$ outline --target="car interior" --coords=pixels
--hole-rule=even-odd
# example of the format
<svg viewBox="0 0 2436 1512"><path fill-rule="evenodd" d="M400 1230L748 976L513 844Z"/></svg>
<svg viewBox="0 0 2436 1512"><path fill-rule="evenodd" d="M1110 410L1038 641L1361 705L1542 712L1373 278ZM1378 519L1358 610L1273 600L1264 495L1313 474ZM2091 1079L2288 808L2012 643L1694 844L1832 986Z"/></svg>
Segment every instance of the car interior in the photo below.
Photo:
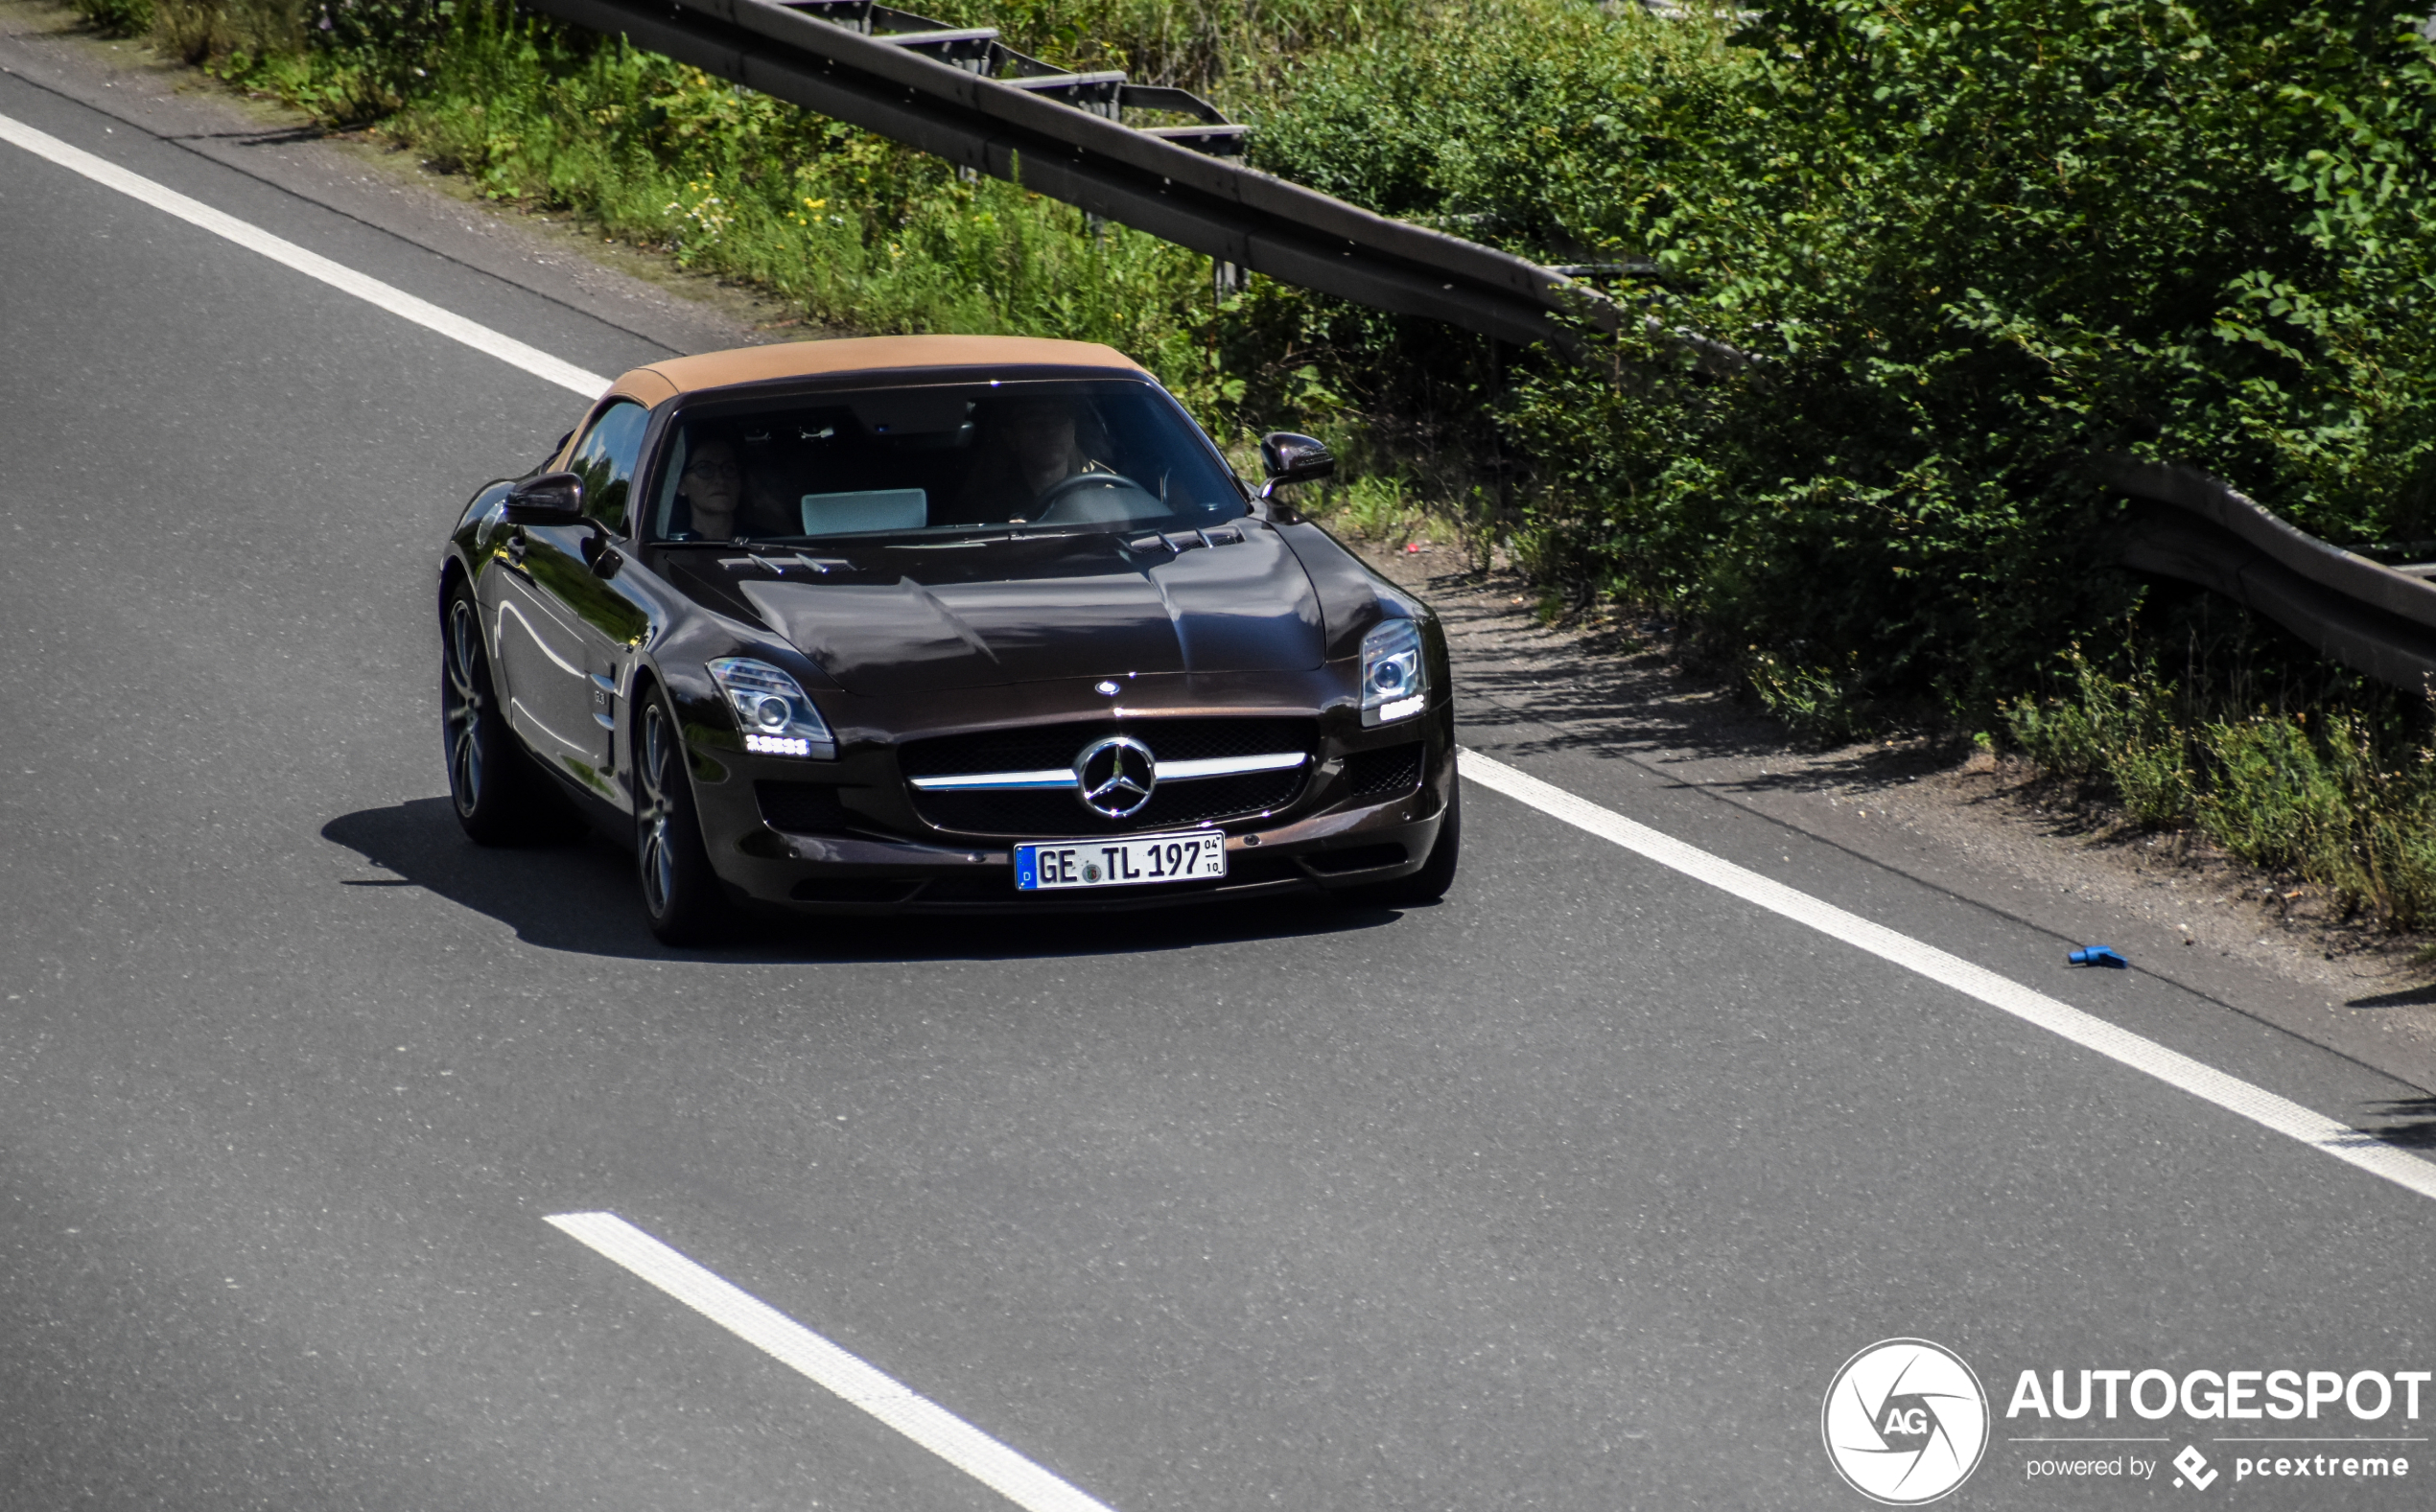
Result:
<svg viewBox="0 0 2436 1512"><path fill-rule="evenodd" d="M716 407L678 420L659 478L649 525L662 542L812 539L1004 525L1198 527L1244 513L1244 492L1203 437L1161 392L1144 383L1043 383L935 385L832 394L739 412Z"/></svg>

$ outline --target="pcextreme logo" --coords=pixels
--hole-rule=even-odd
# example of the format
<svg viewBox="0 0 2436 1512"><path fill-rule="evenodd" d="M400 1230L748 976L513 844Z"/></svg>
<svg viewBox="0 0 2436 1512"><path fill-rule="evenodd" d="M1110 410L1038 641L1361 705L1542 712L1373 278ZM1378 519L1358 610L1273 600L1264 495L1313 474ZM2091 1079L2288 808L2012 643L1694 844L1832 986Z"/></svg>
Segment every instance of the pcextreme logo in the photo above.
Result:
<svg viewBox="0 0 2436 1512"><path fill-rule="evenodd" d="M1822 1410L1822 1436L1831 1462L1854 1490L1883 1504L1909 1506L1934 1501L1960 1486L1979 1465L1990 1436L1990 1407L1978 1377L1959 1357L1936 1343L1917 1338L1893 1338L1870 1345L1848 1360L1831 1381Z"/></svg>

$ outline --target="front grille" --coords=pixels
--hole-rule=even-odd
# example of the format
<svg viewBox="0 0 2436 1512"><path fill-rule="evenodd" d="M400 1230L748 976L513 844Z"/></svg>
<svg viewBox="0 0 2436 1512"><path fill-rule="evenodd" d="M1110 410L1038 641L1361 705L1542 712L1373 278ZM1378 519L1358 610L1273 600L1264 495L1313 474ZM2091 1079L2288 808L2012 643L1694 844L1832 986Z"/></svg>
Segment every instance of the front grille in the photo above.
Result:
<svg viewBox="0 0 2436 1512"><path fill-rule="evenodd" d="M1026 838L1106 835L1184 827L1251 817L1283 808L1300 793L1311 768L1160 782L1142 810L1125 820L1108 820L1084 807L1071 788L1002 791L910 791L911 802L926 824L959 833ZM1142 741L1159 760L1174 761L1292 752L1312 756L1317 748L1316 721L1291 718L1193 718L1169 720L1102 721L1032 727L909 742L899 755L906 778L1067 768L1090 742L1121 733Z"/></svg>
<svg viewBox="0 0 2436 1512"><path fill-rule="evenodd" d="M1164 720L1093 721L1027 727L910 741L900 749L900 769L908 778L1068 767L1092 741L1122 733L1139 740L1162 760L1203 759L1292 751L1313 754L1316 749L1316 721L1292 718L1184 718Z"/></svg>
<svg viewBox="0 0 2436 1512"><path fill-rule="evenodd" d="M1345 758L1344 773L1350 791L1354 796L1368 798L1394 795L1417 788L1421 777L1424 748L1418 741L1408 744L1354 754Z"/></svg>
<svg viewBox="0 0 2436 1512"><path fill-rule="evenodd" d="M1197 826L1253 816L1284 807L1296 798L1307 779L1307 768L1159 783L1143 809L1124 820L1109 820L1083 806L1071 787L1048 790L915 792L914 805L925 821L940 828L963 833L1025 838L1113 835Z"/></svg>

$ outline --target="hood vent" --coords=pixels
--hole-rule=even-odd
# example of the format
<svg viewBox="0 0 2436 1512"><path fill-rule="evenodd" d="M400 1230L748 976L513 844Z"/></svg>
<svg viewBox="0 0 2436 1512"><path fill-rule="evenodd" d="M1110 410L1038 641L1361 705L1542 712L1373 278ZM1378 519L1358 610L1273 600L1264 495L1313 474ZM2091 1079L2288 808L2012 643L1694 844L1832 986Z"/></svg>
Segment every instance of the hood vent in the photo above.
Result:
<svg viewBox="0 0 2436 1512"><path fill-rule="evenodd" d="M1189 549L1241 544L1246 537L1239 527L1229 525L1207 529L1166 533L1155 532L1132 538L1126 544L1135 552L1166 552L1179 554Z"/></svg>

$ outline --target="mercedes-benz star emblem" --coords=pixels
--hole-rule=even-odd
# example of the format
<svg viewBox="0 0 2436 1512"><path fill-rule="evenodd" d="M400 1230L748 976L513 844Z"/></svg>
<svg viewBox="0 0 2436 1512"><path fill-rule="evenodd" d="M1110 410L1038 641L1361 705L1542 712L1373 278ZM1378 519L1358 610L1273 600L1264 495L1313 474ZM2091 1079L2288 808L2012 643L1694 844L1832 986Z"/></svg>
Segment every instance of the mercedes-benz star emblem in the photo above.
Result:
<svg viewBox="0 0 2436 1512"><path fill-rule="evenodd" d="M1130 818L1148 803L1157 782L1157 761L1148 747L1132 737L1120 735L1102 739L1085 748L1073 764L1078 798L1089 809L1109 819Z"/></svg>

